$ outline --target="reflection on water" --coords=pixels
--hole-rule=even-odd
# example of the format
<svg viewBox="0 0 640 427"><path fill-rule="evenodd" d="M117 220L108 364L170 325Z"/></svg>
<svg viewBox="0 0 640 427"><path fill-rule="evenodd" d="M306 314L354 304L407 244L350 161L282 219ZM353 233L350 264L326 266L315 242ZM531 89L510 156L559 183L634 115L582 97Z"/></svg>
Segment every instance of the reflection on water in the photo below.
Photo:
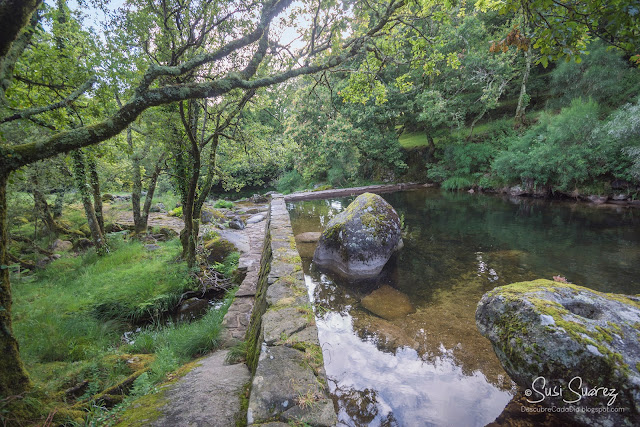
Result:
<svg viewBox="0 0 640 427"><path fill-rule="evenodd" d="M607 292L638 293L640 270L640 218L636 210L595 209L582 205L521 200L505 200L499 197L462 194L443 194L433 189L382 195L394 207L403 220L404 247L385 269L377 282L364 286L345 283L316 270L311 261L314 243L298 244L305 269L307 283L314 305L331 391L339 409L339 420L346 425L484 425L497 417L514 394L514 386L500 365L488 340L481 336L475 327L475 308L482 295L493 287L541 277L564 276L572 282ZM328 221L347 206L353 198L289 203L294 233L321 231ZM410 302L411 309L399 317L374 315L383 313L388 292L371 292L389 286ZM367 309L360 303L365 296ZM383 295L377 303L375 295Z"/></svg>

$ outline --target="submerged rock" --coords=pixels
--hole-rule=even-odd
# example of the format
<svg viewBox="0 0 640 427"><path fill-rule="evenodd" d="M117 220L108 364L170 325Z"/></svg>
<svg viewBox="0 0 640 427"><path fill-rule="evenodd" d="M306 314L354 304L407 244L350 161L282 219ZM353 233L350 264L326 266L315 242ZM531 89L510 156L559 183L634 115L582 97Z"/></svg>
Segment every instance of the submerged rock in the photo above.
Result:
<svg viewBox="0 0 640 427"><path fill-rule="evenodd" d="M496 288L483 296L476 311L476 323L481 333L490 340L497 355L505 369L514 381L529 390L529 401L560 408L569 408L562 414L578 423L601 426L640 425L640 298L615 294L606 294L575 285L544 280L536 280ZM558 396L545 396L544 392L554 389L563 393ZM624 411L589 412L588 408L604 411L624 407Z"/></svg>
<svg viewBox="0 0 640 427"><path fill-rule="evenodd" d="M320 232L305 232L297 235L295 237L296 242L303 243L313 243L318 242L320 238L322 233Z"/></svg>
<svg viewBox="0 0 640 427"><path fill-rule="evenodd" d="M384 319L391 320L403 317L416 311L414 307L411 303L407 295L395 289L388 285L384 285L362 299L361 303L367 310Z"/></svg>
<svg viewBox="0 0 640 427"><path fill-rule="evenodd" d="M320 238L319 243L314 255L314 262L319 266L333 271L353 280L365 279L377 276L395 251L402 247L400 220L394 209L380 196L369 193L364 193L359 196L341 213L332 219L327 225Z"/></svg>

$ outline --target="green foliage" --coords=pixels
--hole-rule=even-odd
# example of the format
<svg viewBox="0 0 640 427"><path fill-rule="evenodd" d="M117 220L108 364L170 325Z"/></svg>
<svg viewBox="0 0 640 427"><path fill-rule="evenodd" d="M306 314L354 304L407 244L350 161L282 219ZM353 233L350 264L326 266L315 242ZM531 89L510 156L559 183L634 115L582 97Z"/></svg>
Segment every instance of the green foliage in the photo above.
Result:
<svg viewBox="0 0 640 427"><path fill-rule="evenodd" d="M515 0L500 2L489 0L481 0L476 4L486 10L491 8L499 10L503 13L524 13L532 31L531 38L536 41L533 45L541 54L539 62L546 67L549 62L562 58L569 59L573 58L579 63L582 59L582 55L587 49L588 44L596 38L600 38L623 51L635 61L640 60L637 49L640 44L640 35L637 30L638 4L633 0L615 0L604 2L556 2L545 0L529 0L523 8L523 2Z"/></svg>
<svg viewBox="0 0 640 427"><path fill-rule="evenodd" d="M240 341L229 349L228 353L224 361L228 364L235 364L243 362L246 360L247 352L248 351L247 346L247 341Z"/></svg>
<svg viewBox="0 0 640 427"><path fill-rule="evenodd" d="M640 83L640 73L621 57L620 52L610 49L602 42L590 44L590 55L586 55L581 63L569 62L562 62L551 72L551 91L554 98L548 102L551 108L568 106L574 98L591 98L602 106L617 107L632 100L637 94Z"/></svg>
<svg viewBox="0 0 640 427"><path fill-rule="evenodd" d="M231 279L233 277L233 273L237 270L240 256L240 252L232 252L226 257L222 263L215 263L214 268L217 271L223 274L227 278Z"/></svg>
<svg viewBox="0 0 640 427"><path fill-rule="evenodd" d="M277 191L283 194L287 194L304 189L303 177L298 171L294 169L286 172L281 175L276 184Z"/></svg>
<svg viewBox="0 0 640 427"><path fill-rule="evenodd" d="M555 116L547 115L542 117L539 125L532 128L520 137L514 138L508 150L496 157L493 166L499 176L507 181L516 181L529 182L536 186L549 186L564 191L569 191L607 176L625 179L629 178L629 160L623 153L630 140L620 137L625 134L636 144L634 125L637 121L634 107L628 106L613 115L609 121L600 121L600 105L592 100L575 99L568 108L562 109L561 113Z"/></svg>
<svg viewBox="0 0 640 427"><path fill-rule="evenodd" d="M214 205L214 208L221 208L230 209L234 207L234 203L230 201L224 200L217 200Z"/></svg>
<svg viewBox="0 0 640 427"><path fill-rule="evenodd" d="M168 211L168 215L174 217L182 217L183 213L183 210L182 206L180 206Z"/></svg>
<svg viewBox="0 0 640 427"><path fill-rule="evenodd" d="M441 187L446 190L462 190L470 188L474 182L473 177L467 176L454 176L449 178L442 182Z"/></svg>

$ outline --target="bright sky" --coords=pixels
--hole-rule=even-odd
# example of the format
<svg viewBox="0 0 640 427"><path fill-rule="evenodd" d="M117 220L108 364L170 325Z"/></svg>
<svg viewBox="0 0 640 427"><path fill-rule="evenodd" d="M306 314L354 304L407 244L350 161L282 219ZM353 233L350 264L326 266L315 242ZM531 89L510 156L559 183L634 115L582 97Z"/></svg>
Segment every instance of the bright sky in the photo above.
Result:
<svg viewBox="0 0 640 427"><path fill-rule="evenodd" d="M85 0L81 2L85 5L82 9L82 12L87 15L84 25L91 26L99 33L101 33L101 27L100 23L105 20L105 14L99 8L93 7L91 0ZM292 27L286 27L283 32L280 39L281 45L286 45L290 43L298 37L296 29ZM114 11L123 5L126 0L105 0L106 7L110 10ZM309 27L311 22L311 16L300 16L296 23L299 28ZM78 0L68 0L68 6L73 10L80 9ZM303 47L304 43L298 40L291 45L292 49L297 49ZM302 6L302 1L294 1L287 10Z"/></svg>

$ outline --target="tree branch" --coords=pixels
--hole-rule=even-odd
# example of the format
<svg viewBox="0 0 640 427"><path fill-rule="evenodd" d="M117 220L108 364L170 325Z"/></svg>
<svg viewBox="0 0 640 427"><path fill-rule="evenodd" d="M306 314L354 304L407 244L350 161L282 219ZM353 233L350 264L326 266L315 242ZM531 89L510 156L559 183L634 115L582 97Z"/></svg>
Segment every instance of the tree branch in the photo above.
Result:
<svg viewBox="0 0 640 427"><path fill-rule="evenodd" d="M20 111L10 116L0 119L0 124L22 119L30 118L32 116L40 114L49 111L68 106L72 102L78 98L84 93L90 89L97 80L96 76L92 76L89 80L65 98L55 103L46 106L36 107Z"/></svg>

